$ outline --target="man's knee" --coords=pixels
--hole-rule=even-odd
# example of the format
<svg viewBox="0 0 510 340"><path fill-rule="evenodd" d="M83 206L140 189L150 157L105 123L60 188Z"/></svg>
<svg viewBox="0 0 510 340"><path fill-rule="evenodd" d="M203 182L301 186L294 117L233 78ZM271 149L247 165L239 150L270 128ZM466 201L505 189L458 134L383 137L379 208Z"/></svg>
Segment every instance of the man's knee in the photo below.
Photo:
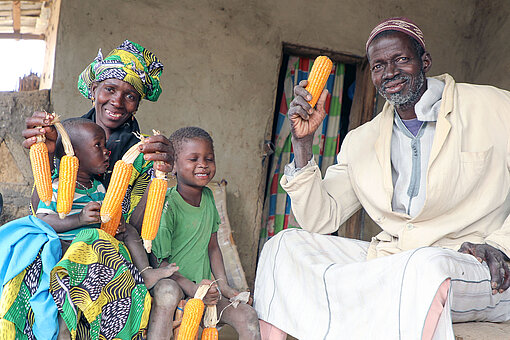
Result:
<svg viewBox="0 0 510 340"><path fill-rule="evenodd" d="M177 306L180 300L184 298L182 290L177 283L177 282L171 279L163 279L158 281L151 291L151 294L153 298L155 303L159 305L172 306Z"/></svg>

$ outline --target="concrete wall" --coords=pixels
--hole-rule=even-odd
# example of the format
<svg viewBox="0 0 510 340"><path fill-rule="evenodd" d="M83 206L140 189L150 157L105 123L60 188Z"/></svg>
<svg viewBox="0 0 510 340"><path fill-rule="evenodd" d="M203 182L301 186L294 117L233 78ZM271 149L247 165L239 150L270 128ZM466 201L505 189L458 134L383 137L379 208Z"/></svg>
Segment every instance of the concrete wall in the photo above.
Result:
<svg viewBox="0 0 510 340"><path fill-rule="evenodd" d="M282 42L286 42L363 56L365 41L372 27L386 17L403 15L412 18L423 29L433 60L432 74L448 72L459 81L482 81L509 88L510 84L500 67L501 62L508 62L508 57L497 55L502 43L507 50L505 31L497 32L495 23L477 35L470 34L484 24L485 20L503 22L508 18L508 0L491 1L493 10L483 12L481 18L478 4L486 1L458 0L431 0L426 3L420 0L326 0L318 2L299 0L222 1L114 0L106 1L92 0L86 1L70 0L62 2L58 35L52 101L56 112L69 116L82 115L91 105L76 91L76 81L79 74L95 56L99 47L106 53L127 38L140 43L154 52L165 65L162 81L163 93L157 103L143 102L137 116L144 131L157 127L167 135L181 126L198 125L209 131L214 137L218 171L216 179L226 178L228 182L228 209L234 235L249 282L254 279L265 175L262 157L263 140L270 137L281 56ZM477 44L481 38L488 40L486 46L491 49L491 61L484 61ZM490 32L499 35L484 36Z"/></svg>

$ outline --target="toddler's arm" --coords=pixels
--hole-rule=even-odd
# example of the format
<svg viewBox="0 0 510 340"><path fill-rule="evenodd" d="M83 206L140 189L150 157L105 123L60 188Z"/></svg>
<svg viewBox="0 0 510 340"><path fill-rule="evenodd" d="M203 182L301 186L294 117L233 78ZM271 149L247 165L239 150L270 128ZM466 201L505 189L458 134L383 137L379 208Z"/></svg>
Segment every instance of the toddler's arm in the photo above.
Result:
<svg viewBox="0 0 510 340"><path fill-rule="evenodd" d="M100 223L100 204L97 202L89 202L82 210L80 213L67 216L63 219L59 218L58 214L37 213L35 217L39 218L47 223L57 232L63 232L71 230L87 225L96 223Z"/></svg>

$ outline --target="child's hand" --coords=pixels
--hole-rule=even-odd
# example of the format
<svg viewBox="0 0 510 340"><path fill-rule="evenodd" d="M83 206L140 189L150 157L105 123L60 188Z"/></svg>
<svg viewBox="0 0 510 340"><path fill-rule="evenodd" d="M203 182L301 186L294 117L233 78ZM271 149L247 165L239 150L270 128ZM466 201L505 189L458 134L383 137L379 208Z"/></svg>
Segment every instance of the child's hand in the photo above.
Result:
<svg viewBox="0 0 510 340"><path fill-rule="evenodd" d="M228 299L229 299L239 294L239 292L231 287L224 283L219 285L220 286L221 294Z"/></svg>
<svg viewBox="0 0 510 340"><path fill-rule="evenodd" d="M121 218L119 222L119 225L117 229L116 234L118 234L122 233L126 231L126 222L123 215Z"/></svg>
<svg viewBox="0 0 510 340"><path fill-rule="evenodd" d="M218 303L220 296L216 283L213 283L209 289L207 293L203 299L204 304L207 305L215 305ZM198 286L197 284L197 288L201 285L209 285L213 282L210 280L202 280Z"/></svg>
<svg viewBox="0 0 510 340"><path fill-rule="evenodd" d="M101 221L100 218L100 204L97 202L89 202L82 210L79 214L79 222L83 225L98 223Z"/></svg>

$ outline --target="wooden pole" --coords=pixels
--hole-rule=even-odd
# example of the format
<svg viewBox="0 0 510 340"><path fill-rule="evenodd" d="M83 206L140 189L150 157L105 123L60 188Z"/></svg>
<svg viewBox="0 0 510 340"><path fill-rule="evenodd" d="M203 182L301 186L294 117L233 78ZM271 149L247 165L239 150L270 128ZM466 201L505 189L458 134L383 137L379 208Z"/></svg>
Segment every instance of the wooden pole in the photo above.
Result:
<svg viewBox="0 0 510 340"><path fill-rule="evenodd" d="M19 0L12 2L12 10L13 26L13 30L15 34L20 34L21 20L21 5Z"/></svg>

